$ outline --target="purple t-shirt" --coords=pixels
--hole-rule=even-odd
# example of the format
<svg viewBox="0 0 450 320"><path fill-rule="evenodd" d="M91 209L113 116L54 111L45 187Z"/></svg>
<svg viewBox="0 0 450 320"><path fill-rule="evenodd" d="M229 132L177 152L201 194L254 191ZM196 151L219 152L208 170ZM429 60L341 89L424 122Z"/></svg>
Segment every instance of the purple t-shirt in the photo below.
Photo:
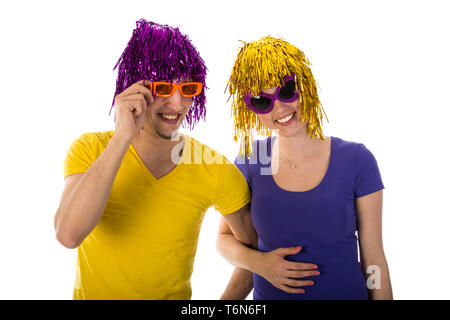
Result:
<svg viewBox="0 0 450 320"><path fill-rule="evenodd" d="M258 247L260 251L266 252L282 247L303 246L299 254L286 256L286 260L318 264L321 275L303 278L301 280L313 280L315 285L302 287L307 292L303 294L295 294L287 293L275 287L259 275L253 274L255 299L368 299L367 285L358 259L357 228L357 219L355 205L355 198L364 196L384 188L376 159L364 144L346 141L331 135L331 153L328 168L321 182L313 189L302 192L286 191L277 186L270 173L271 161L271 150L275 137L256 141L254 151L249 160L244 156L235 159L235 163L246 178L252 193L251 210L252 220L258 235Z"/></svg>

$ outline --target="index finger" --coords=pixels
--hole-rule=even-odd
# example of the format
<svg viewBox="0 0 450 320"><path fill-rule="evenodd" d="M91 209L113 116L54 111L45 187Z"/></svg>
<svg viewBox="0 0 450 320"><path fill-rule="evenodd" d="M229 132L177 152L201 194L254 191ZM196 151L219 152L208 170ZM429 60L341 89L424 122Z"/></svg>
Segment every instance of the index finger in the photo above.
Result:
<svg viewBox="0 0 450 320"><path fill-rule="evenodd" d="M139 81L135 84L139 85L140 84L143 86L147 88L149 88L149 86L151 82L150 80L144 79L140 81Z"/></svg>
<svg viewBox="0 0 450 320"><path fill-rule="evenodd" d="M138 89L138 93L141 93L145 95L148 101L148 102L152 103L154 99L151 91L150 88L151 81L149 80L143 79L137 83Z"/></svg>
<svg viewBox="0 0 450 320"><path fill-rule="evenodd" d="M299 262L285 261L287 269L290 270L313 270L318 269L318 266L314 264L306 263Z"/></svg>
<svg viewBox="0 0 450 320"><path fill-rule="evenodd" d="M120 96L124 97L133 94L138 94L140 93L144 95L146 99L151 104L154 100L152 93L149 87L151 82L150 80L143 79L133 84L120 93Z"/></svg>

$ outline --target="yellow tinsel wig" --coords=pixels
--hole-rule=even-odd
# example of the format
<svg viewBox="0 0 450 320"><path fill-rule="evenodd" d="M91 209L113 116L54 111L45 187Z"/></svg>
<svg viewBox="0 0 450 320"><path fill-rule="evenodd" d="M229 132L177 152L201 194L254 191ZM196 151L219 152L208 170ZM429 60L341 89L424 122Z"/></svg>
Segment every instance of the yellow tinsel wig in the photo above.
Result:
<svg viewBox="0 0 450 320"><path fill-rule="evenodd" d="M321 126L323 114L327 117L318 96L316 82L310 68L310 63L303 52L283 39L274 38L270 36L266 36L257 41L248 43L244 42L238 53L227 87L232 98L232 110L234 121L234 141L240 141L240 147L239 156L245 153L248 158L252 152L253 137L254 133L264 136L271 136L272 132L261 123L256 113L249 109L244 102L244 96L249 93L256 95L265 89L282 85L283 78L291 73L295 74L297 89L299 93L299 110L302 123L307 121L307 131L310 136L324 140Z"/></svg>

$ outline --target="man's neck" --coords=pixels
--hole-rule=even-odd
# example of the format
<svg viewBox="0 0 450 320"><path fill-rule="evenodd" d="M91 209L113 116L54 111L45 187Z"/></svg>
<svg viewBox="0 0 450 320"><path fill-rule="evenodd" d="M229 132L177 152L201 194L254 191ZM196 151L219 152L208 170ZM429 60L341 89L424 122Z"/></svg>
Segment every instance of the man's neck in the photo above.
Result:
<svg viewBox="0 0 450 320"><path fill-rule="evenodd" d="M146 158L146 160L164 159L165 158L170 157L172 150L182 139L181 134L177 139L173 140L163 138L154 132L148 132L149 130L143 129L132 141L133 146L139 153L139 154Z"/></svg>

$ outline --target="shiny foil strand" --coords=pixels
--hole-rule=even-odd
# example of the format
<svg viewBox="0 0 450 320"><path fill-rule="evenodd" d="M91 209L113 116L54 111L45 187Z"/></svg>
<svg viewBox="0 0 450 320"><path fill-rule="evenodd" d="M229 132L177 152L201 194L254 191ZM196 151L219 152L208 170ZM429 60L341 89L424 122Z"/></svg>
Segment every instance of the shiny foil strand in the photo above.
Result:
<svg viewBox="0 0 450 320"><path fill-rule="evenodd" d="M171 81L182 78L192 78L192 81L197 81L203 83L203 89L200 95L193 97L193 102L191 107L188 111L184 120L182 126L192 129L200 119L205 119L206 115L206 98L205 94L206 86L206 78L207 68L203 60L197 50L191 42L188 36L180 32L178 28L159 24L143 19L136 21L136 26L128 43L113 69L118 68L118 74L116 82L116 88L109 114L115 104L115 97L135 82L145 79L153 81L162 80Z"/></svg>
<svg viewBox="0 0 450 320"><path fill-rule="evenodd" d="M297 80L296 84L299 92L299 110L302 123L307 122L307 131L310 136L323 140L322 123L323 114L328 119L318 96L317 85L310 68L310 63L303 52L283 39L266 36L257 41L248 43L242 41L242 46L239 50L229 79L226 88L230 94L234 127L234 142L240 142L240 155L245 154L248 158L252 152L253 136L257 134L264 136L271 136L273 132L261 123L258 116L246 106L243 98L248 92L255 96L264 89L282 85L283 79L286 75L294 73Z"/></svg>

